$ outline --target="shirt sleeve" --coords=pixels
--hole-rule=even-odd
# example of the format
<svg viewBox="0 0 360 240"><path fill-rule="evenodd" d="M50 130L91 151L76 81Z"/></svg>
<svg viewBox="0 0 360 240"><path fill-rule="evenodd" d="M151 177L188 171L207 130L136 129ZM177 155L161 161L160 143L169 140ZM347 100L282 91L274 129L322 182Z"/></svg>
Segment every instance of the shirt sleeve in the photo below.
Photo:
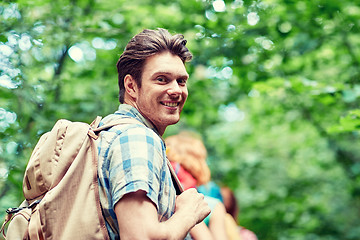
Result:
<svg viewBox="0 0 360 240"><path fill-rule="evenodd" d="M108 158L110 158L109 173L109 185L112 198L113 209L115 205L125 194L142 190L146 192L147 196L156 206L159 209L158 197L160 189L161 169L163 168L164 160L162 156L162 143L160 137L150 129L143 127L134 127L128 129L117 136L109 147Z"/></svg>

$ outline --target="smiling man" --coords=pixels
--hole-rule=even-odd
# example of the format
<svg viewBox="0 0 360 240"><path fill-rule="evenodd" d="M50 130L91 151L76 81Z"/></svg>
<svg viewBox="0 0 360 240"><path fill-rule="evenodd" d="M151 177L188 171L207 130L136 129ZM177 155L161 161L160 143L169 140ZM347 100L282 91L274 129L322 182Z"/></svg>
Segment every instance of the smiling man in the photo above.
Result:
<svg viewBox="0 0 360 240"><path fill-rule="evenodd" d="M165 51L149 57L148 57L144 66L142 75L141 88L137 86L136 82L131 75L126 75L124 81L126 88L127 86L124 102L134 107L139 111L141 115L148 119L156 128L159 134L162 135L168 125L174 124L178 122L180 117L181 112L188 95L187 87L186 84L188 77L184 64L180 58L172 53L167 51Z"/></svg>
<svg viewBox="0 0 360 240"><path fill-rule="evenodd" d="M99 165L98 169L99 177L100 200L110 239L183 239L187 237L190 230L210 213L210 209L203 199L203 195L198 193L195 189L188 190L177 196L171 177L167 162L165 145L161 137L168 126L177 123L188 95L187 82L189 76L184 64L193 57L186 47L186 41L181 34L171 35L165 28L156 30L145 30L133 37L127 45L117 64L119 87L119 97L120 105L118 111L104 118L102 124L124 118L131 119L132 123L119 125L101 133L98 146L99 152Z"/></svg>

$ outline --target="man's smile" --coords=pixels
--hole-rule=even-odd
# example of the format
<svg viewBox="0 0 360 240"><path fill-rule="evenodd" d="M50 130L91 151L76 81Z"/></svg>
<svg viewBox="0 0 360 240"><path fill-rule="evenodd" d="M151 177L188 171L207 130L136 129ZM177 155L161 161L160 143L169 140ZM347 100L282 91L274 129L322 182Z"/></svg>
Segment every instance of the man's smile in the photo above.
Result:
<svg viewBox="0 0 360 240"><path fill-rule="evenodd" d="M161 102L161 104L169 107L175 107L179 106L180 103L178 102Z"/></svg>

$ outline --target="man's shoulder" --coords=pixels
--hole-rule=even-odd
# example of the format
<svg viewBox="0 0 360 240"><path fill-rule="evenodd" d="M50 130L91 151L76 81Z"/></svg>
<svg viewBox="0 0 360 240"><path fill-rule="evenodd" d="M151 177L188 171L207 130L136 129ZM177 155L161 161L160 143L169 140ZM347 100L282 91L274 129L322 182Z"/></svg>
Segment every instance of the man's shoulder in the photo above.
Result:
<svg viewBox="0 0 360 240"><path fill-rule="evenodd" d="M101 131L100 138L111 145L111 143L117 139L120 140L119 143L136 142L145 142L149 144L156 145L162 145L162 140L160 136L150 128L142 123L142 122L135 118L124 117L120 116L116 116L116 114L112 114L103 119L107 120L102 124L107 124L113 121L114 122L119 121L123 123L114 126L105 131Z"/></svg>
<svg viewBox="0 0 360 240"><path fill-rule="evenodd" d="M154 139L154 141L161 141L161 138L150 128L146 126L139 122L133 122L121 125L117 125L113 127L108 131L113 132L122 137L127 137L133 139L134 141L138 141L142 139L142 138L147 139Z"/></svg>

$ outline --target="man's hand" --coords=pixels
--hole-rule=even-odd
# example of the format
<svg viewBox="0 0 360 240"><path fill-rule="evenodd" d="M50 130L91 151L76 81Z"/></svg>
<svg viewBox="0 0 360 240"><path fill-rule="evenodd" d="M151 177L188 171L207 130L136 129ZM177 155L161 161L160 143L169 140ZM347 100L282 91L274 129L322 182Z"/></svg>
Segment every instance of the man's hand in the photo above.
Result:
<svg viewBox="0 0 360 240"><path fill-rule="evenodd" d="M210 213L210 209L204 200L204 196L196 191L196 189L191 189L184 192L177 197L175 211L174 215L166 221L159 223L156 206L147 197L145 192L140 190L136 192L126 194L115 206L115 212L117 216L119 227L120 239L139 239L143 240L162 239L184 239L186 235L194 225L200 222Z"/></svg>
<svg viewBox="0 0 360 240"><path fill-rule="evenodd" d="M208 205L204 200L204 195L200 193L199 194L195 188L191 188L185 191L176 198L175 209L175 213L176 215L180 215L183 217L184 221L188 221L193 224L193 226L199 223L209 215L211 211Z"/></svg>

